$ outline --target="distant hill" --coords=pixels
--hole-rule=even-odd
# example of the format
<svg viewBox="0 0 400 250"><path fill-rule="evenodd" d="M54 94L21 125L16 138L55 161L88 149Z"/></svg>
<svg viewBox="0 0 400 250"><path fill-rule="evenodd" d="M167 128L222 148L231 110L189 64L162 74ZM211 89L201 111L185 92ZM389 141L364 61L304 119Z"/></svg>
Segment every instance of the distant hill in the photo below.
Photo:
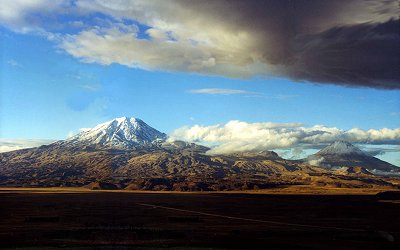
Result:
<svg viewBox="0 0 400 250"><path fill-rule="evenodd" d="M369 155L361 150L350 143L346 141L337 141L324 148L315 154L308 157L305 161L309 163L314 165L328 168L335 167L361 167L371 171L398 172L400 173L400 168L393 165L389 163Z"/></svg>

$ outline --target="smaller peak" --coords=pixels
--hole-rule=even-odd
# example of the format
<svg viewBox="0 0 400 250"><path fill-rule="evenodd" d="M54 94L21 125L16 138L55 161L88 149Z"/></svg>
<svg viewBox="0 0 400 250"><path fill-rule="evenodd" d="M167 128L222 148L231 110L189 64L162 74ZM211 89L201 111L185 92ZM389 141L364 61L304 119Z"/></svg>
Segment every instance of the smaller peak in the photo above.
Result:
<svg viewBox="0 0 400 250"><path fill-rule="evenodd" d="M344 140L339 140L334 142L317 153L320 154L361 154L361 155L365 153L361 151L361 150L349 142Z"/></svg>

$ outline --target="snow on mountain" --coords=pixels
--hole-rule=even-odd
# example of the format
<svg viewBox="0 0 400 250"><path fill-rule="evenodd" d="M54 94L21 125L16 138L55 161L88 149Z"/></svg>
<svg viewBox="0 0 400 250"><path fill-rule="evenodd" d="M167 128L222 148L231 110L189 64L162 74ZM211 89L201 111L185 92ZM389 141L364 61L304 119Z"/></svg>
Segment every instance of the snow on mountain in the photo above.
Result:
<svg viewBox="0 0 400 250"><path fill-rule="evenodd" d="M346 141L335 141L335 142L321 150L316 154L321 155L348 155L352 154L365 155L365 153L350 143Z"/></svg>
<svg viewBox="0 0 400 250"><path fill-rule="evenodd" d="M66 143L82 143L90 145L92 144L120 148L133 148L137 146L142 146L155 144L166 140L167 135L151 127L143 121L136 118L120 117L104 123L102 123L93 128L81 132L75 136L66 140Z"/></svg>

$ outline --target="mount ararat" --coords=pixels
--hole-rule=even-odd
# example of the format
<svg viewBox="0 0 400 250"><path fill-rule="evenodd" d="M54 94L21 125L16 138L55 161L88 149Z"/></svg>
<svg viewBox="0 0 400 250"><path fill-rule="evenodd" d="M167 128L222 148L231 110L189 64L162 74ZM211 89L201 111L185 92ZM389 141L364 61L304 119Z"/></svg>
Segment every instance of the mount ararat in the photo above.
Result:
<svg viewBox="0 0 400 250"><path fill-rule="evenodd" d="M83 186L94 189L166 190L189 191L236 190L259 189L292 185L305 185L335 187L399 187L399 178L392 176L380 176L373 174L375 170L398 174L400 169L395 166L368 155L347 142L341 141L336 142L304 160L285 160L273 151L249 152L221 155L207 155L209 148L189 142L167 140L167 135L151 127L138 118L121 117L98 125L91 129L85 130L66 140L39 147L8 152L0 154L0 187L53 187L66 186L79 187ZM309 165L310 162L318 162L319 166Z"/></svg>

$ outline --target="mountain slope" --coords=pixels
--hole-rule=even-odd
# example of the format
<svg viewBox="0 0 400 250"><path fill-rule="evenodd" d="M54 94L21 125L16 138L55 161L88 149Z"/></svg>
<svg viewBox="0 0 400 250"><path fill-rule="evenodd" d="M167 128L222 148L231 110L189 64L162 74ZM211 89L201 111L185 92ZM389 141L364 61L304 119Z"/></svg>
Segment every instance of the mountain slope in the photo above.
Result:
<svg viewBox="0 0 400 250"><path fill-rule="evenodd" d="M345 141L337 141L324 148L315 154L308 157L306 161L313 165L325 167L362 167L369 170L373 171L377 170L387 172L399 172L400 168L365 153L350 143Z"/></svg>
<svg viewBox="0 0 400 250"><path fill-rule="evenodd" d="M227 155L211 156L205 154L207 148L187 144L183 147L150 147L133 150L118 150L110 148L103 148L95 150L64 146L57 144L27 149L0 154L0 186L17 187L23 186L32 187L83 186L97 188L107 187L146 190L175 190L179 191L212 190L238 190L264 188L292 185L313 185L333 187L394 187L389 179L384 180L375 176L356 173L341 173L318 167L314 167L297 161L290 161L276 158L273 153L255 156L245 155Z"/></svg>

